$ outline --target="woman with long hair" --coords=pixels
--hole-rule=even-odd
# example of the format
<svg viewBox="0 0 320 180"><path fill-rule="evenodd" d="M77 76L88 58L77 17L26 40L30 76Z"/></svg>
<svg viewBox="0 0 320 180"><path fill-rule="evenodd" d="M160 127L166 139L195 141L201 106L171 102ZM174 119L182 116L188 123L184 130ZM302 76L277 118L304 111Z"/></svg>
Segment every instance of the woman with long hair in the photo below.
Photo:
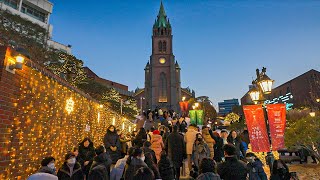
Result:
<svg viewBox="0 0 320 180"><path fill-rule="evenodd" d="M144 145L143 144L147 139L147 134L145 129L144 128L140 128L138 133L135 137L132 142L133 142L134 146L140 148Z"/></svg>
<svg viewBox="0 0 320 180"><path fill-rule="evenodd" d="M89 171L93 161L93 159L95 156L95 152L93 143L90 139L90 138L87 137L83 139L83 140L79 145L79 150L78 148L79 153L78 156L81 161L81 163L80 161L84 173L86 177L88 177Z"/></svg>
<svg viewBox="0 0 320 180"><path fill-rule="evenodd" d="M238 133L234 130L232 130L227 138L228 143L232 144L233 145L236 147L236 151L238 159L244 159L246 154L245 148L244 147L239 136L238 137Z"/></svg>
<svg viewBox="0 0 320 180"><path fill-rule="evenodd" d="M110 155L112 160L112 164L114 164L116 163L119 158L120 160L121 154L121 146L120 139L117 133L115 126L111 125L108 128L106 133L104 137L104 145L106 149L106 150L109 154Z"/></svg>

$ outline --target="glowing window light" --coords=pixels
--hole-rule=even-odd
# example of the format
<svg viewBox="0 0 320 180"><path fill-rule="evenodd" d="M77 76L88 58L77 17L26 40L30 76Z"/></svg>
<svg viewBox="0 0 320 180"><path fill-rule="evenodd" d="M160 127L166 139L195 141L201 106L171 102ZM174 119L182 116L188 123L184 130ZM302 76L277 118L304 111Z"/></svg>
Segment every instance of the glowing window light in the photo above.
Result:
<svg viewBox="0 0 320 180"><path fill-rule="evenodd" d="M72 97L68 99L67 98L65 110L68 112L69 115L74 109L74 104L75 104L72 98Z"/></svg>

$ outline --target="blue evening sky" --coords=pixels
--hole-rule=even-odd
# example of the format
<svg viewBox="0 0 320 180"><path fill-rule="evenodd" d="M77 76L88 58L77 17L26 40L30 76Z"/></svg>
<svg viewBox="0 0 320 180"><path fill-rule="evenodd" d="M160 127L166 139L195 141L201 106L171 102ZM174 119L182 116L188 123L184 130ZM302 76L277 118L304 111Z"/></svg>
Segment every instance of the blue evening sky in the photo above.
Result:
<svg viewBox="0 0 320 180"><path fill-rule="evenodd" d="M219 101L231 98L240 98L246 93L255 73L255 68L266 66L269 77L275 80L275 86L279 85L311 69L320 70L320 1L304 0L244 1L184 0L163 0L165 9L173 28L173 46L174 54L182 69L182 85L195 90L197 96L208 95L215 105ZM72 50L74 55L85 62L85 66L89 67L101 77L128 85L130 90L144 86L144 68L151 54L151 40L152 26L159 10L160 0L51 0L54 4L53 13L49 19L53 26L53 39L61 43L72 45Z"/></svg>

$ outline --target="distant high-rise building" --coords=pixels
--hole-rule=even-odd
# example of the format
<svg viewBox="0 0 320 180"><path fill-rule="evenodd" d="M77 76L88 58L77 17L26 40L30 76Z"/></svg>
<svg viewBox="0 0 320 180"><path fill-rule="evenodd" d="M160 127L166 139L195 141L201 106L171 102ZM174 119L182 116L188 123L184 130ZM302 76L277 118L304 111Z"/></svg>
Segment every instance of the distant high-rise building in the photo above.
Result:
<svg viewBox="0 0 320 180"><path fill-rule="evenodd" d="M231 112L232 112L232 108L235 106L239 106L239 102L238 99L229 99L227 100L222 101L224 102L220 102L218 103L219 109L219 115L223 115L222 116L227 114Z"/></svg>
<svg viewBox="0 0 320 180"><path fill-rule="evenodd" d="M52 34L53 26L49 23L49 19L52 12L53 6L53 5L50 1L46 0L0 0L0 10L8 12L14 15L17 15L26 20L32 22L30 23L36 24L45 29L48 33L47 42L48 47L62 51L71 54L71 47L70 45L66 45L56 42L52 40Z"/></svg>

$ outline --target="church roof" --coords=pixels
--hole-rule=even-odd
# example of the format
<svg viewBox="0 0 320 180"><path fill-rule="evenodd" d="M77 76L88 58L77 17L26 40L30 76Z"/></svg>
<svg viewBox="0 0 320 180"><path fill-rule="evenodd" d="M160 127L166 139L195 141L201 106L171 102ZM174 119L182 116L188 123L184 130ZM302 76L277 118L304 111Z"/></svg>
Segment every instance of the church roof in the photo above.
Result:
<svg viewBox="0 0 320 180"><path fill-rule="evenodd" d="M166 15L164 7L162 1L161 2L159 12L156 20L155 21L154 26L153 24L153 28L171 28L171 24L170 23L168 18L167 20L167 15Z"/></svg>

